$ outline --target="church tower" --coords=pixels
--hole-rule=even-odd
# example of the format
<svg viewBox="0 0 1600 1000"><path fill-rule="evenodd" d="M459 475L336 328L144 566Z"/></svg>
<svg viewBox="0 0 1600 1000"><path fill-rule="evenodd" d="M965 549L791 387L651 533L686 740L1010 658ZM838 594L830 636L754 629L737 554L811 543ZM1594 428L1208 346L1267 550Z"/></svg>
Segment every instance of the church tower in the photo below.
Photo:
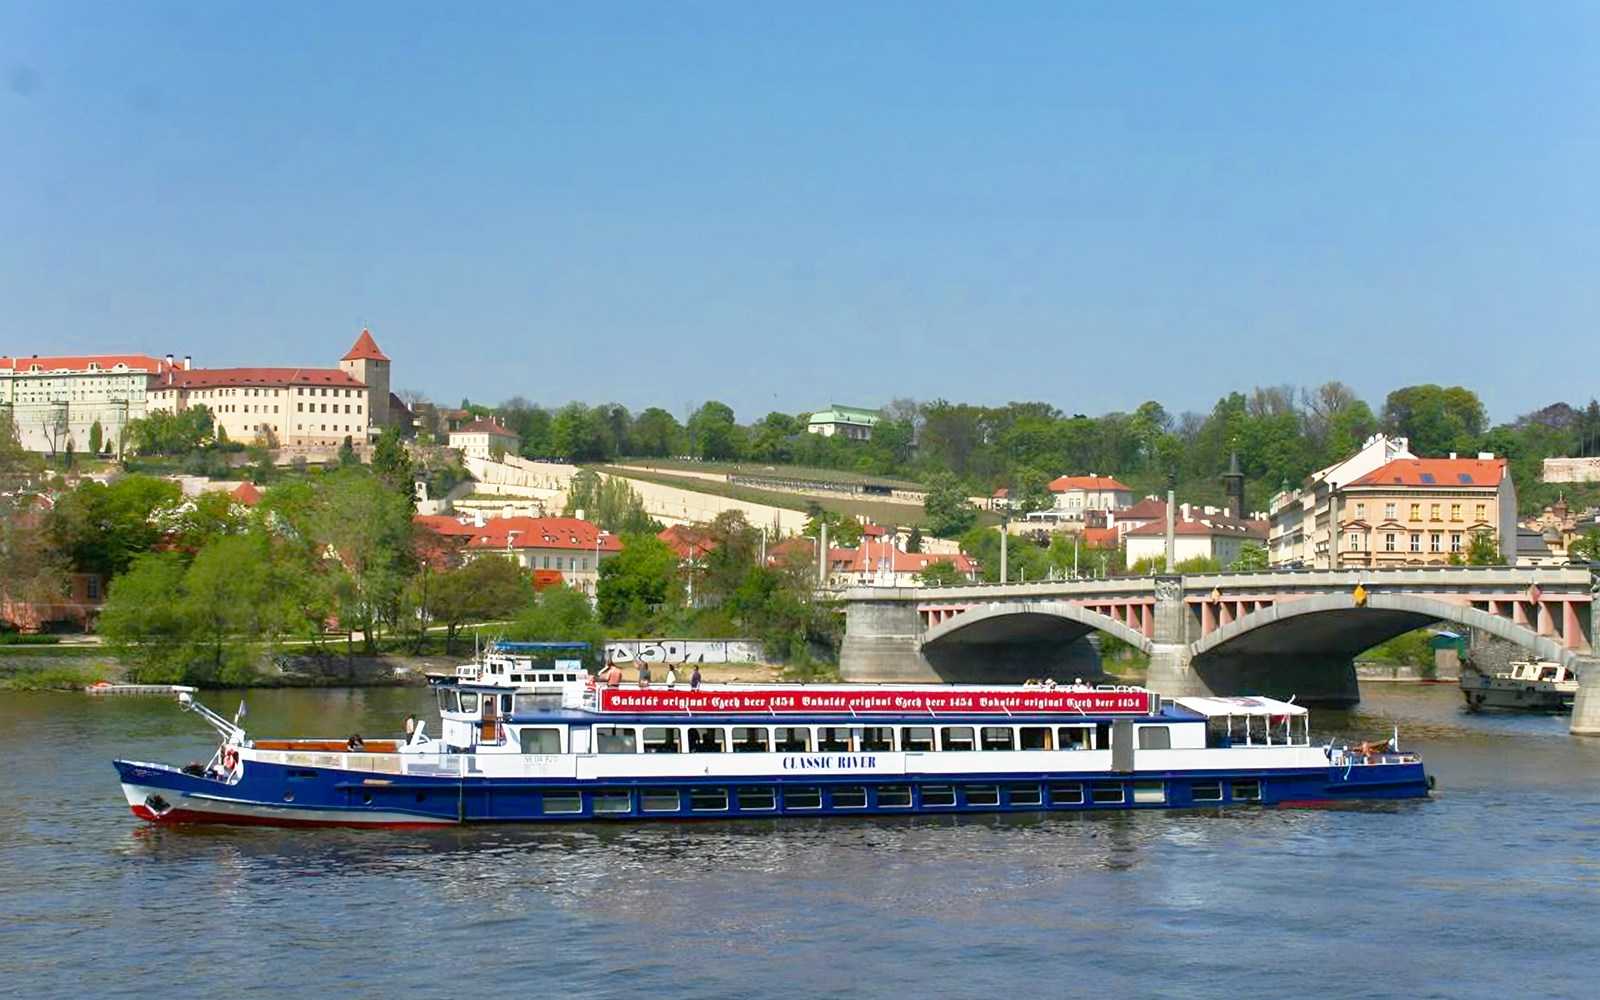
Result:
<svg viewBox="0 0 1600 1000"><path fill-rule="evenodd" d="M367 385L369 389L368 403L370 412L369 425L380 430L392 422L390 410L390 360L380 350L368 330L364 328L354 345L340 361L340 368L351 376Z"/></svg>

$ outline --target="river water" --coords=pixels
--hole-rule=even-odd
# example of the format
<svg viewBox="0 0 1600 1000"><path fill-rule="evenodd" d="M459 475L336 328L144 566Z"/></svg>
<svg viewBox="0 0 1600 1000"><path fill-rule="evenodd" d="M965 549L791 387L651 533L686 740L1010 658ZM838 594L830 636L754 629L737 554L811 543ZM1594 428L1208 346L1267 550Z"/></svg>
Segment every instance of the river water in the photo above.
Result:
<svg viewBox="0 0 1600 1000"><path fill-rule="evenodd" d="M1238 997L1593 997L1600 932L1600 742L1569 738L1564 718L1463 715L1454 688L1368 684L1358 711L1313 713L1314 733L1380 738L1398 722L1403 746L1420 749L1439 784L1433 800L1361 809L934 819L725 822L401 832L149 828L127 812L108 761L114 756L182 762L210 755L210 730L167 700L0 692L0 992L23 997L541 997L561 994L648 998L1106 996ZM418 690L253 691L248 726L261 735L390 735L429 699ZM209 695L208 703L231 712L238 696Z"/></svg>

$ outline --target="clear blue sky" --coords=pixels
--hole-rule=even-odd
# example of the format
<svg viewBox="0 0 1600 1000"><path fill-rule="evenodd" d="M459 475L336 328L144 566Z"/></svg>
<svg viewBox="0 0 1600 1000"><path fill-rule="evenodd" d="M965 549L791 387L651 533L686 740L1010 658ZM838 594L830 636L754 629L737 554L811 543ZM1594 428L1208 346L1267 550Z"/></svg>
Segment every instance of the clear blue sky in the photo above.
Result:
<svg viewBox="0 0 1600 1000"><path fill-rule="evenodd" d="M1588 3L529 3L94 3L0 0L0 353L169 351L206 365L333 364L366 322L394 362L395 384L441 399L619 402L674 411L718 397L742 419L906 396L988 403L1038 399L1091 416L1157 398L1171 410L1207 409L1227 390L1343 379L1376 407L1393 387L1431 381L1475 388L1498 421L1560 399L1579 404L1600 393L1600 4Z"/></svg>

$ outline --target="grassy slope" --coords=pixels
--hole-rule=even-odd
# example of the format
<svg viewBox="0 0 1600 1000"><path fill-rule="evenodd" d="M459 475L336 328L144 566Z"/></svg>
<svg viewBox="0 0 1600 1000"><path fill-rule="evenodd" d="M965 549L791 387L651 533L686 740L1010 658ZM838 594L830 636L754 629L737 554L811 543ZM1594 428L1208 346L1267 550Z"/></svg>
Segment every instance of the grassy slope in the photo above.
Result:
<svg viewBox="0 0 1600 1000"><path fill-rule="evenodd" d="M610 466L594 466L595 471L607 475L613 475L730 499L801 511L807 510L813 502L825 509L851 516L864 515L879 524L908 526L921 523L924 514L921 506L825 495L813 497L799 494L765 491L697 478L672 476L666 473L642 473Z"/></svg>

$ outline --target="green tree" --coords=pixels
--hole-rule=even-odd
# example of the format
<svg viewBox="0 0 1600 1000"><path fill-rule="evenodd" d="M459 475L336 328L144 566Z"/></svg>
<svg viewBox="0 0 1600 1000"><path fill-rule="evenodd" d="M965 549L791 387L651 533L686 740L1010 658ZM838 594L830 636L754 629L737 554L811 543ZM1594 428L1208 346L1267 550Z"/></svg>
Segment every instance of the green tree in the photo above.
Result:
<svg viewBox="0 0 1600 1000"><path fill-rule="evenodd" d="M61 552L74 570L113 577L125 571L135 557L151 551L176 525L176 514L183 501L181 488L174 482L143 475L128 475L107 486L89 479L81 481L71 490L59 495L47 518L46 531L53 545Z"/></svg>
<svg viewBox="0 0 1600 1000"><path fill-rule="evenodd" d="M1575 562L1600 562L1600 529L1590 528L1581 535L1573 540L1569 547L1569 558Z"/></svg>
<svg viewBox="0 0 1600 1000"><path fill-rule="evenodd" d="M90 429L88 445L91 456L97 457L101 454L103 445L103 429L101 423L97 418L92 424Z"/></svg>
<svg viewBox="0 0 1600 1000"><path fill-rule="evenodd" d="M525 571L510 560L496 556L480 556L460 568L430 575L430 589L425 607L427 617L446 627L446 653L452 652L460 628L468 623L498 621L512 618L533 601L533 593Z"/></svg>
<svg viewBox="0 0 1600 1000"><path fill-rule="evenodd" d="M936 586L959 585L966 583L966 577L956 567L953 562L946 560L940 560L927 564L918 574L919 579L925 586Z"/></svg>
<svg viewBox="0 0 1600 1000"><path fill-rule="evenodd" d="M1474 451L1487 425L1486 411L1475 393L1461 386L1443 387L1433 384L1400 388L1388 394L1383 411L1383 424L1392 433L1408 437L1413 453L1426 457L1438 457L1452 451L1461 452Z"/></svg>
<svg viewBox="0 0 1600 1000"><path fill-rule="evenodd" d="M1260 571L1267 570L1270 566L1269 554L1264 546L1257 544L1247 544L1242 547L1227 568L1233 571Z"/></svg>
<svg viewBox="0 0 1600 1000"><path fill-rule="evenodd" d="M406 498L408 509L414 514L416 501L415 484L418 471L397 427L390 426L383 430L373 448L371 472L387 490Z"/></svg>
<svg viewBox="0 0 1600 1000"><path fill-rule="evenodd" d="M66 581L64 560L47 535L40 509L41 500L30 488L43 471L39 458L23 449L9 410L0 408L0 608L13 607L19 619L32 608L50 603L64 593ZM39 623L31 621L17 621L12 624L33 626Z"/></svg>
<svg viewBox="0 0 1600 1000"><path fill-rule="evenodd" d="M337 454L337 461L340 467L347 467L359 464L360 461L354 447L352 435L345 435Z"/></svg>
<svg viewBox="0 0 1600 1000"><path fill-rule="evenodd" d="M656 407L651 407L641 412L635 419L629 436L636 454L642 457L668 457L685 455L688 451L687 435L683 427L671 413Z"/></svg>
<svg viewBox="0 0 1600 1000"><path fill-rule="evenodd" d="M116 657L128 667L128 680L138 683L176 683L189 679L189 671L199 655L203 628L188 603L182 599L187 562L179 553L166 552L139 556L123 575L112 581L105 603L97 620L97 630Z"/></svg>
<svg viewBox="0 0 1600 1000"><path fill-rule="evenodd" d="M1468 565L1480 566L1493 565L1504 565L1507 561L1505 555L1501 552L1496 533L1491 530L1479 530L1471 532L1466 556Z"/></svg>
<svg viewBox="0 0 1600 1000"><path fill-rule="evenodd" d="M946 473L930 477L924 507L925 523L931 534L946 538L958 536L972 527L978 521L978 510L968 498L961 482L953 475Z"/></svg>
<svg viewBox="0 0 1600 1000"><path fill-rule="evenodd" d="M906 552L911 553L921 553L923 545L923 537L920 525L913 527L908 537L906 545Z"/></svg>
<svg viewBox="0 0 1600 1000"><path fill-rule="evenodd" d="M528 604L518 618L507 630L508 638L532 641L579 641L589 643L588 663L592 667L596 664L603 648L603 633L594 610L588 598L577 590L560 585L547 587L539 593L536 599Z"/></svg>
<svg viewBox="0 0 1600 1000"><path fill-rule="evenodd" d="M202 548L185 571L177 601L183 620L191 630L192 657L188 679L204 681L245 682L254 676L255 659L263 647L276 647L288 634L306 630L296 592L301 584L293 575L274 562L267 536L257 533L214 537Z"/></svg>
<svg viewBox="0 0 1600 1000"><path fill-rule="evenodd" d="M600 564L597 605L600 618L608 626L636 625L647 630L680 595L677 557L670 545L651 534L624 535L622 552L605 560Z"/></svg>
<svg viewBox="0 0 1600 1000"><path fill-rule="evenodd" d="M733 408L714 400L705 403L691 416L687 430L695 456L705 460L736 460L742 455L742 436L736 424Z"/></svg>
<svg viewBox="0 0 1600 1000"><path fill-rule="evenodd" d="M827 524L829 547L853 548L859 545L863 534L862 525L852 517L814 505L809 517L801 532L804 537L819 539L822 525Z"/></svg>
<svg viewBox="0 0 1600 1000"><path fill-rule="evenodd" d="M410 505L406 497L387 489L375 476L362 469L346 469L329 478L307 523L315 541L337 566L330 581L341 624L346 629L363 633L366 651L376 652L377 632L382 625L396 620L405 586L418 567L414 547Z"/></svg>

